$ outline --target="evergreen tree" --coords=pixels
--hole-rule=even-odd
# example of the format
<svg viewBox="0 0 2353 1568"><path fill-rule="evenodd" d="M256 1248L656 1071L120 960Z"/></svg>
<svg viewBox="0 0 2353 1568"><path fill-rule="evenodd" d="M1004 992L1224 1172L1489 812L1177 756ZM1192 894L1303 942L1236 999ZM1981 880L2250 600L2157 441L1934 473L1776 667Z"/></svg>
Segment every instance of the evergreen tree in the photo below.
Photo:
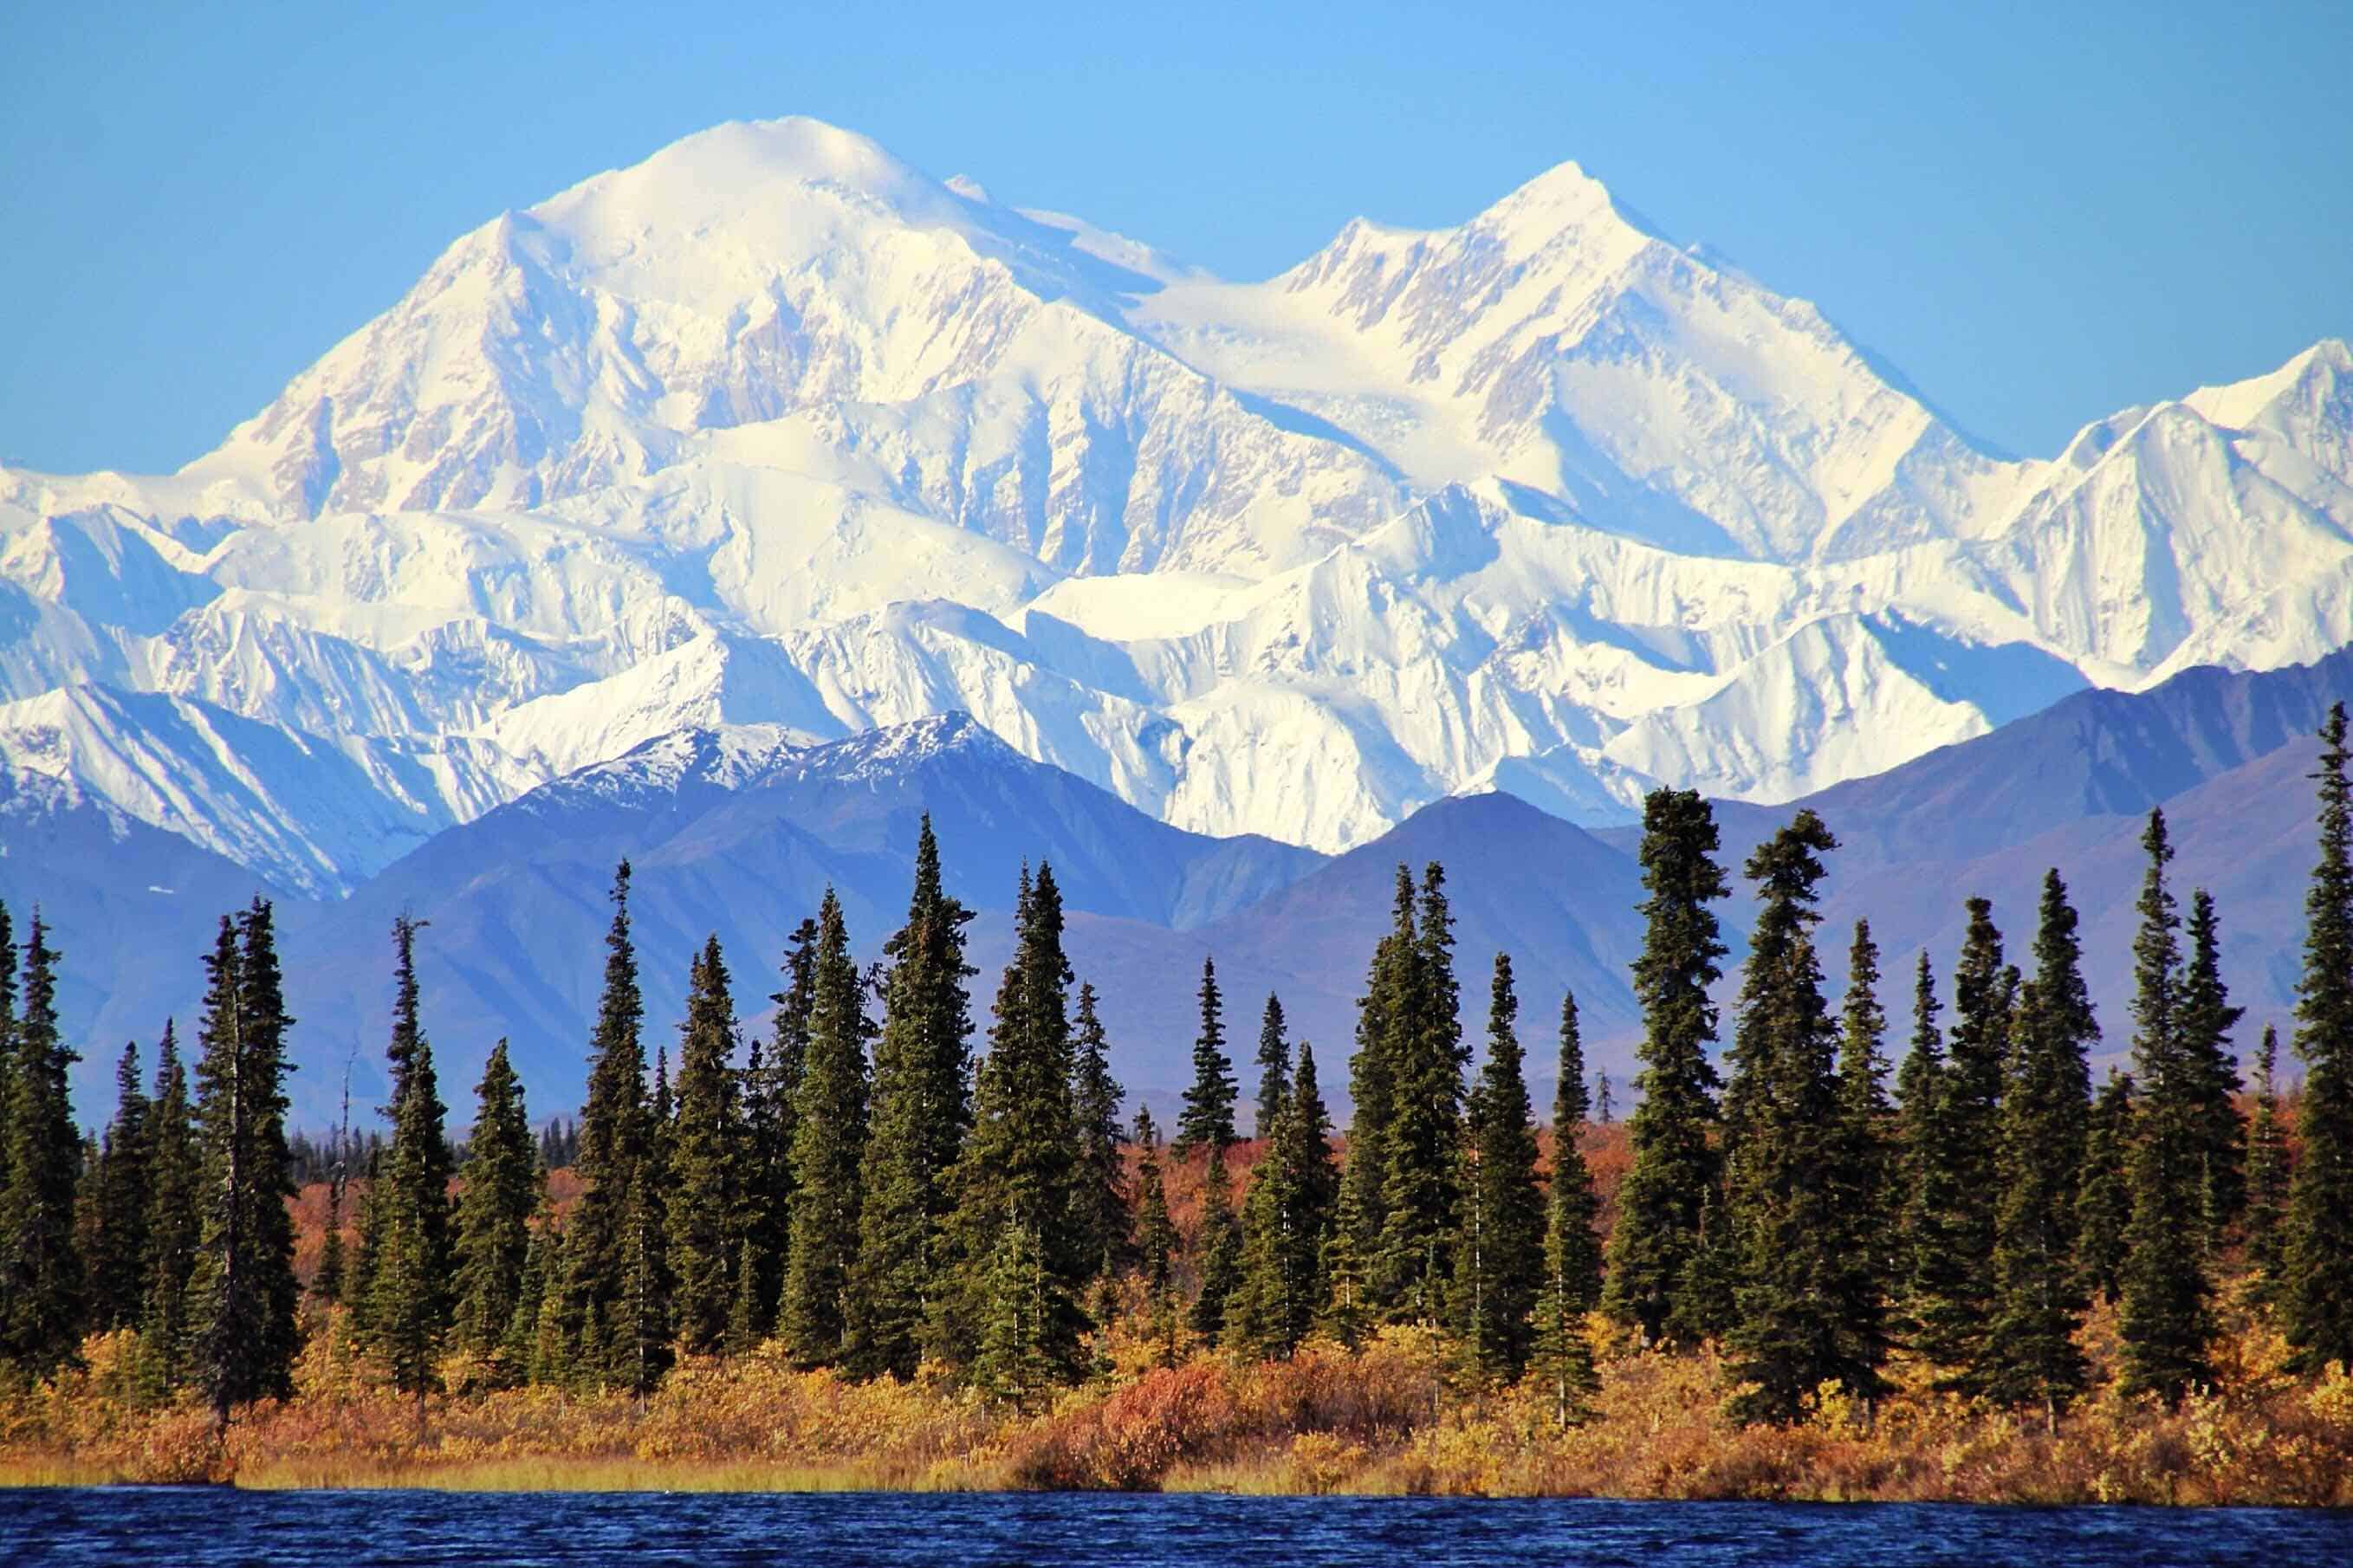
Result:
<svg viewBox="0 0 2353 1568"><path fill-rule="evenodd" d="M2077 1258L2084 1290L2112 1303L2121 1299L2132 1212L2132 1193L2127 1166L2137 1129L2133 1079L2112 1071L2092 1104L2077 1208Z"/></svg>
<svg viewBox="0 0 2353 1568"><path fill-rule="evenodd" d="M1644 1016L1642 1099L1630 1121L1631 1164L1620 1193L1603 1309L1652 1341L1671 1334L1696 1340L1713 1326L1678 1310L1681 1288L1701 1242L1701 1206L1718 1182L1717 1156L1710 1142L1718 1078L1706 1055L1716 1032L1716 1011L1708 995L1725 952L1711 904L1728 890L1715 858L1719 840L1711 807L1696 792L1662 789L1647 796L1641 857L1644 889L1645 944L1634 966L1634 988Z"/></svg>
<svg viewBox="0 0 2353 1568"><path fill-rule="evenodd" d="M1913 1058L1899 1080L1909 1191L1905 1214L1905 1251L1908 1273L1905 1310L1911 1346L1931 1363L1952 1370L1956 1387L1969 1385L1993 1307L1993 1260L2000 1185L2000 1109L2016 973L2003 964L2002 940L1986 899L1970 898L1962 951L1954 973L1955 1010L1949 1043L1936 1034L1927 957L1922 954Z"/></svg>
<svg viewBox="0 0 2353 1568"><path fill-rule="evenodd" d="M2204 1239L2211 1254L2219 1251L2230 1228L2246 1205L2246 1123L2235 1102L2243 1087L2232 1035L2246 1010L2232 1005L2220 969L2219 918L2210 892L2194 889L2187 927L2190 952L2183 973L2178 1013L2187 1072L2200 1130L2200 1179Z"/></svg>
<svg viewBox="0 0 2353 1568"><path fill-rule="evenodd" d="M1463 1146L1468 1167L1461 1177L1462 1211L1456 1260L1456 1315L1470 1359L1481 1379L1496 1384L1514 1383L1527 1365L1535 1334L1533 1317L1541 1286L1546 1214L1536 1178L1537 1144L1516 1026L1518 1007L1509 956L1498 952L1493 970L1486 1058L1465 1106Z"/></svg>
<svg viewBox="0 0 2353 1568"><path fill-rule="evenodd" d="M1745 868L1762 901L1742 986L1736 1037L1752 1087L1729 1194L1741 1270L1735 1296L1738 1317L1729 1336L1736 1379L1750 1385L1733 1407L1746 1419L1793 1421L1820 1385L1831 1380L1869 1398L1883 1387L1877 1370L1885 1347L1874 1333L1854 1333L1844 1273L1860 1237L1852 1229L1857 1150L1846 1136L1836 1063L1838 1035L1822 992L1820 965L1812 938L1823 854L1838 847L1836 838L1809 808L1755 851Z"/></svg>
<svg viewBox="0 0 2353 1568"><path fill-rule="evenodd" d="M948 1176L970 1124L971 1018L965 931L973 912L944 891L937 843L926 815L918 836L915 883L905 923L886 946L886 1021L874 1053L871 1133L863 1154L860 1251L853 1280L850 1363L860 1373L913 1376L936 1291L934 1275L943 1263L943 1231L949 1206Z"/></svg>
<svg viewBox="0 0 2353 1568"><path fill-rule="evenodd" d="M477 1089L478 1101L462 1174L463 1187L456 1215L457 1342L478 1356L500 1358L511 1374L519 1375L527 1365L528 1341L515 1344L513 1325L526 1300L535 1319L545 1259L534 1247L529 1219L541 1196L522 1089L510 1064L507 1041L501 1039L491 1050Z"/></svg>
<svg viewBox="0 0 2353 1568"><path fill-rule="evenodd" d="M643 1005L628 907L631 868L625 858L617 865L610 896L614 912L607 933L604 984L590 1043L588 1079L575 1168L584 1185L580 1200L568 1223L565 1242L567 1278L559 1302L561 1339L571 1348L571 1370L588 1379L626 1373L635 1357L613 1351L607 1330L616 1320L628 1287L631 1248L646 1249L632 1235L644 1217L638 1197L653 1146L652 1115L647 1101L642 1039Z"/></svg>
<svg viewBox="0 0 2353 1568"><path fill-rule="evenodd" d="M1417 950L1404 1005L1391 1015L1391 1100L1383 1148L1387 1164L1383 1185L1385 1218L1373 1269L1374 1292L1394 1321L1441 1321L1453 1268L1451 1249L1461 1199L1465 1051L1461 1043L1458 987L1452 964L1453 932L1441 866L1433 860L1425 868L1416 923Z"/></svg>
<svg viewBox="0 0 2353 1568"><path fill-rule="evenodd" d="M1266 1145L1243 1208L1240 1282L1227 1304L1225 1325L1228 1342L1262 1359L1288 1356L1310 1331L1325 1299L1322 1250L1335 1221L1339 1174L1331 1161L1329 1114L1322 1099L1311 1047L1301 1042L1295 1072L1287 1062L1274 1122L1261 1131Z"/></svg>
<svg viewBox="0 0 2353 1568"><path fill-rule="evenodd" d="M2122 1284L2123 1388L2128 1393L2152 1393L2171 1405L2211 1374L2207 1352L2216 1331L2204 1262L2206 1146L2203 1067L2190 1048L2183 1016L2184 988L2176 902L2166 883L2166 867L2173 856L2161 809L2156 809L2142 840L2150 860L2139 902L2140 927L2135 943L2136 977L2134 1058L2142 1098L2127 1168L2133 1205Z"/></svg>
<svg viewBox="0 0 2353 1568"><path fill-rule="evenodd" d="M2073 1338L2088 1303L2077 1258L2078 1214L2090 1120L2089 1048L2100 1034L2082 973L2077 916L2054 868L2044 877L2032 980L2023 987L2013 1020L2009 1083L2002 1103L2001 1190L1995 1259L1996 1314L1980 1348L1975 1381L1992 1397L2009 1405L2041 1406L2054 1433L2059 1411L2085 1386L2089 1368Z"/></svg>
<svg viewBox="0 0 2353 1568"><path fill-rule="evenodd" d="M2303 1369L2315 1372L2333 1361L2353 1367L2353 786L2348 784L2347 714L2342 702L2333 705L2319 733L2323 747L2317 770L2319 858L2306 895L2306 937L2296 1012L2295 1049L2306 1070L2298 1121L2300 1152L2291 1184L2279 1299L2283 1329Z"/></svg>
<svg viewBox="0 0 2353 1568"><path fill-rule="evenodd" d="M369 1325L373 1341L385 1355L395 1388L416 1397L421 1423L424 1396L438 1380L434 1368L450 1327L452 1260L448 1194L450 1161L431 1048L422 1028L413 948L419 923L404 915L394 921L396 965L394 1027L388 1050L394 1131L375 1193L375 1267Z"/></svg>
<svg viewBox="0 0 2353 1568"><path fill-rule="evenodd" d="M1216 980L1213 959L1205 958L1199 991L1200 1027L1193 1049L1194 1080L1187 1089L1171 1151L1180 1160L1198 1148L1221 1150L1237 1139L1234 1111L1239 1089L1225 1046L1221 994Z"/></svg>
<svg viewBox="0 0 2353 1568"><path fill-rule="evenodd" d="M1106 1278L1128 1250L1129 1241L1119 1113L1124 1090L1110 1073L1106 1034L1097 1012L1097 996L1092 984L1081 984L1074 1021L1074 1062L1071 1095L1079 1150L1071 1215L1078 1255L1092 1261L1095 1270Z"/></svg>
<svg viewBox="0 0 2353 1568"><path fill-rule="evenodd" d="M1018 1217L1002 1227L988 1262L986 1312L973 1371L975 1383L990 1396L1005 1400L1022 1411L1032 1408L1043 1392L1064 1378L1065 1368L1056 1348L1058 1305L1040 1237Z"/></svg>
<svg viewBox="0 0 2353 1568"><path fill-rule="evenodd" d="M312 1292L332 1307L343 1300L347 1271L343 1236L347 1176L346 1160L350 1144L350 1066L347 1060L343 1082L342 1114L335 1137L329 1173L328 1210L324 1226L320 1262L312 1281Z"/></svg>
<svg viewBox="0 0 2353 1568"><path fill-rule="evenodd" d="M2254 1107L2247 1141L2245 1226L2248 1261L2255 1271L2257 1300L2274 1302L2283 1266L2291 1173L2276 1086L2277 1035L2275 1027L2266 1026L2259 1047L2256 1066Z"/></svg>
<svg viewBox="0 0 2353 1568"><path fill-rule="evenodd" d="M1072 973L1064 952L1062 900L1050 867L1040 865L1034 881L1026 878L1017 898L1015 951L995 1001L989 1051L976 1076L975 1125L952 1177L956 1207L948 1237L954 1276L935 1306L930 1339L942 1358L969 1364L978 1353L991 1286L991 1262L1001 1256L1004 1231L1018 1225L1034 1237L1039 1269L1034 1279L1039 1352L1055 1379L1074 1378L1081 1366L1080 1339L1087 1322L1078 1297L1097 1259L1087 1258L1071 1215L1079 1143L1071 1091L1072 1048L1067 1005Z"/></svg>
<svg viewBox="0 0 2353 1568"><path fill-rule="evenodd" d="M84 1302L83 1262L73 1246L80 1142L72 1122L68 1084L69 1064L80 1059L61 1037L56 1007L56 967L59 955L48 945L47 926L37 906L25 946L22 1010L11 1041L6 1182L0 1189L0 1343L8 1360L28 1376L39 1377L76 1356L77 1331Z"/></svg>
<svg viewBox="0 0 2353 1568"><path fill-rule="evenodd" d="M81 1248L89 1291L88 1327L100 1331L136 1327L142 1311L149 1262L148 1233L152 1203L149 1174L150 1105L142 1079L137 1046L127 1044L117 1066L117 1107L89 1178L92 1188L91 1227Z"/></svg>
<svg viewBox="0 0 2353 1568"><path fill-rule="evenodd" d="M1407 866L1400 864L1396 872L1392 930L1377 944L1358 1006L1355 1050L1351 1063L1352 1122L1348 1133L1340 1222L1346 1235L1336 1239L1332 1278L1351 1318L1369 1310L1372 1302L1366 1268L1377 1250L1387 1217L1388 1136L1395 1089L1395 1037L1411 1027L1419 961L1415 888Z"/></svg>
<svg viewBox="0 0 2353 1568"><path fill-rule="evenodd" d="M1857 921L1849 953L1849 986L1842 1005L1837 1089L1839 1152L1837 1169L1846 1184L1836 1202L1840 1236L1832 1249L1834 1263L1831 1288L1843 1357L1874 1367L1884 1363L1891 1336L1890 1310L1903 1281L1896 1219L1894 1119L1886 1089L1887 1066L1883 1048L1887 1018L1878 997L1879 952L1866 921Z"/></svg>
<svg viewBox="0 0 2353 1568"><path fill-rule="evenodd" d="M362 1170L358 1193L353 1205L354 1242L347 1259L343 1287L351 1333L357 1342L364 1343L370 1331L375 1302L378 1234L376 1196L380 1186L382 1145L372 1140Z"/></svg>
<svg viewBox="0 0 2353 1568"><path fill-rule="evenodd" d="M1163 1365L1175 1365L1177 1317L1175 1283L1175 1257L1177 1237L1166 1201L1158 1131L1146 1108L1138 1108L1133 1138L1139 1152L1137 1187L1136 1230L1143 1280L1155 1339L1161 1344Z"/></svg>
<svg viewBox="0 0 2353 1568"><path fill-rule="evenodd" d="M796 1112L793 1228L780 1315L780 1331L800 1365L812 1367L833 1363L844 1351L848 1291L859 1246L861 1201L860 1162L866 1138L869 1092L867 1043L875 1032L864 1008L862 979L855 963L839 900L829 887L820 905L807 1057Z"/></svg>
<svg viewBox="0 0 2353 1568"><path fill-rule="evenodd" d="M744 1072L744 1253L737 1273L738 1302L730 1313L744 1349L757 1343L775 1331L790 1240L793 1195L792 1154L797 1129L796 1108L806 1067L809 1018L814 1005L815 958L818 932L815 919L803 919L789 935L783 966L786 988L769 996L776 1005L774 1038L764 1047L755 1039Z"/></svg>
<svg viewBox="0 0 2353 1568"><path fill-rule="evenodd" d="M1290 1048L1283 1010L1278 995L1270 992L1262 1016L1257 1059L1261 1071L1255 1114L1254 1136L1261 1141L1271 1137L1289 1088Z"/></svg>
<svg viewBox="0 0 2353 1568"><path fill-rule="evenodd" d="M675 1287L670 1307L679 1347L689 1354L714 1353L725 1339L737 1292L733 1274L742 1256L744 1205L738 1168L742 1140L734 1073L730 1066L736 1037L730 979L718 939L712 933L691 967L690 988L682 1030L667 1197L666 1262Z"/></svg>
<svg viewBox="0 0 2353 1568"><path fill-rule="evenodd" d="M190 1365L221 1426L236 1405L290 1393L295 1300L284 1113L285 1034L292 1020L284 1013L270 906L259 899L241 917L223 920L209 959L194 1122L201 1160L198 1247L188 1287L193 1337Z"/></svg>
<svg viewBox="0 0 2353 1568"><path fill-rule="evenodd" d="M159 1045L148 1136L150 1204L147 1220L148 1252L141 1318L141 1392L151 1400L165 1397L185 1379L190 1320L188 1288L198 1242L197 1193L200 1174L186 1076L178 1054L174 1026L168 1019Z"/></svg>
<svg viewBox="0 0 2353 1568"><path fill-rule="evenodd" d="M1241 1240L1240 1222L1233 1206L1231 1181L1223 1147L1211 1144L1205 1178L1202 1217L1197 1242L1199 1283L1190 1319L1192 1329L1206 1338L1216 1338L1224 1328L1229 1302L1240 1284Z"/></svg>
<svg viewBox="0 0 2353 1568"><path fill-rule="evenodd" d="M1601 1287L1601 1255L1598 1233L1599 1196L1579 1142L1588 1111L1577 1007L1573 991L1564 995L1559 1032L1559 1073L1554 1113L1554 1156L1546 1194L1542 1288L1536 1313L1534 1367L1552 1394L1556 1425L1567 1426L1599 1386L1591 1344L1585 1329L1585 1317L1599 1303Z"/></svg>
<svg viewBox="0 0 2353 1568"><path fill-rule="evenodd" d="M1612 1125L1614 1110L1611 1081L1606 1071L1598 1074L1595 1096L1595 1113L1600 1125Z"/></svg>
<svg viewBox="0 0 2353 1568"><path fill-rule="evenodd" d="M0 1194L7 1189L9 1150L13 1142L9 1117L15 1096L14 1053L17 1022L16 959L13 923L5 901L0 901Z"/></svg>
<svg viewBox="0 0 2353 1568"><path fill-rule="evenodd" d="M555 1227L543 1174L534 1170L530 1182L537 1195L532 1216L527 1222L522 1267L517 1278L512 1309L493 1354L503 1373L515 1383L533 1380L538 1329L557 1277L559 1235Z"/></svg>

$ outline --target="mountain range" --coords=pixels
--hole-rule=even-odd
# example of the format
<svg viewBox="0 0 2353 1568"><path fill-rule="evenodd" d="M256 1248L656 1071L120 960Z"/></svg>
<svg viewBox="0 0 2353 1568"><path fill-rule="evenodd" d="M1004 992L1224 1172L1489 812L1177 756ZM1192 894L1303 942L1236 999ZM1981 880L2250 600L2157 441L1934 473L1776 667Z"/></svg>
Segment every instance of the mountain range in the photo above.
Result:
<svg viewBox="0 0 2353 1568"><path fill-rule="evenodd" d="M930 807L966 864L984 966L1021 858L1051 857L1073 894L1075 949L1129 1014L1139 1084L1160 1087L1202 953L1218 952L1239 1005L1278 984L1320 1044L1344 1054L1353 974L1398 859L1459 865L1466 956L1514 947L1535 994L1574 984L1605 1041L1624 1038L1628 823L1658 782L1716 796L1735 846L1806 798L1845 837L1841 878L1978 877L2011 904L2050 853L2104 866L2109 831L2156 799L2222 821L2238 790L2269 805L2213 844L2215 879L2269 861L2246 832L2298 831L2288 756L2353 634L2353 348L2327 340L2267 374L2096 419L2052 458L2018 458L1978 444L1819 310L1657 233L1574 163L1546 171L1456 228L1409 232L1359 220L1278 278L1233 283L1074 216L1000 205L973 178L933 179L848 131L792 120L721 126L461 236L400 301L333 348L215 449L171 476L0 474L0 888L13 903L39 890L100 970L68 998L101 1035L152 1034L182 962L230 891L275 897L318 989L296 1000L326 1055L375 1048L365 1022L390 913L427 913L453 1032L511 1031L559 1104L578 1075L576 1016L612 860L637 856L649 952L682 968L685 944L721 926L756 998L786 931L830 879L877 941L902 890L913 812ZM2277 891L2247 883L2233 942L2278 995ZM1946 941L1951 911L1874 912L1906 942Z"/></svg>

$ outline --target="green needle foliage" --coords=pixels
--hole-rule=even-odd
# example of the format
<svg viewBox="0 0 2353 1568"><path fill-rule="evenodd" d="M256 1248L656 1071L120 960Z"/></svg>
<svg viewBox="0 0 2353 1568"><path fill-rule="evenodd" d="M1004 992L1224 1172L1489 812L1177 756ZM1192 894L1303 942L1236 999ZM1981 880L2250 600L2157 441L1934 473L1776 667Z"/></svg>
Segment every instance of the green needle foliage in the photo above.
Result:
<svg viewBox="0 0 2353 1568"><path fill-rule="evenodd" d="M1531 1364L1552 1394L1556 1425L1565 1426L1579 1416L1599 1383L1585 1320L1600 1298L1602 1257L1598 1229L1599 1198L1579 1142L1589 1112L1577 1005L1573 992L1564 995L1559 1030L1559 1073L1554 1112L1554 1156L1546 1191L1543 1271Z"/></svg>
<svg viewBox="0 0 2353 1568"><path fill-rule="evenodd" d="M736 1157L741 1133L736 1077L731 1065L737 1034L729 975L718 938L712 933L691 965L677 1081L667 1189L666 1260L675 1285L670 1311L680 1350L690 1354L712 1354L723 1345L738 1291L735 1272L744 1250L743 1224L745 1213Z"/></svg>
<svg viewBox="0 0 2353 1568"><path fill-rule="evenodd" d="M2317 770L2319 858L2306 895L2306 935L2296 1015L2295 1049L2306 1070L2299 1119L2301 1154L2293 1177L2280 1295L2284 1330L2302 1368L2315 1372L2333 1361L2353 1367L2353 791L2348 790L2346 711L2342 703L2333 706L2319 734L2323 747Z"/></svg>
<svg viewBox="0 0 2353 1568"><path fill-rule="evenodd" d="M860 1165L868 1126L869 1089L867 1045L874 1031L863 1006L863 980L850 954L848 932L839 900L829 887L820 906L807 1058L796 1113L793 1230L780 1317L780 1333L800 1365L829 1365L842 1354L848 1321L848 1294L859 1243L862 1192Z"/></svg>
<svg viewBox="0 0 2353 1568"><path fill-rule="evenodd" d="M1462 1209L1455 1262L1455 1321L1464 1339L1466 1352L1480 1382L1499 1386L1516 1381L1528 1364L1534 1340L1533 1316L1542 1281L1545 1204L1536 1182L1537 1142L1516 1026L1518 1006L1510 959L1498 952L1493 973L1486 1059L1467 1100L1463 1132Z"/></svg>
<svg viewBox="0 0 2353 1568"><path fill-rule="evenodd" d="M518 1315L527 1307L534 1319L544 1278L544 1258L531 1236L530 1218L542 1195L522 1088L510 1063L507 1042L501 1038L492 1049L477 1089L477 1109L468 1143L455 1240L458 1343L473 1354L496 1362L504 1378L519 1382L527 1371L527 1344L516 1346L512 1338Z"/></svg>
<svg viewBox="0 0 2353 1568"><path fill-rule="evenodd" d="M1235 1106L1239 1089L1225 1046L1221 994L1216 979L1213 959L1205 958L1198 994L1200 1024L1193 1049L1194 1079L1187 1091L1171 1152L1180 1159L1198 1148L1221 1150L1236 1141Z"/></svg>

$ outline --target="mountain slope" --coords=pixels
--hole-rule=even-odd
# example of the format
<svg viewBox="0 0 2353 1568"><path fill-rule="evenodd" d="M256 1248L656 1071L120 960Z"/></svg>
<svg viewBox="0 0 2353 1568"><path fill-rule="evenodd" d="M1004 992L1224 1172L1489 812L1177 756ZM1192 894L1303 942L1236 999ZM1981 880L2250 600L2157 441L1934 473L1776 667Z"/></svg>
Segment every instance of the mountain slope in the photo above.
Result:
<svg viewBox="0 0 2353 1568"><path fill-rule="evenodd" d="M2270 374L2098 420L2049 462L1984 454L1816 309L1651 232L1573 163L1546 172L1454 228L1406 232L1359 220L1277 279L1224 282L1071 218L1005 207L971 182L939 183L847 131L788 120L719 126L462 236L389 310L331 350L216 450L173 476L0 474L0 701L88 687L192 701L273 729L248 787L182 810L162 710L82 708L86 735L59 765L90 795L301 887L341 892L415 840L301 819L309 757L337 751L381 801L338 800L337 820L453 822L680 728L770 723L818 741L954 711L1176 827L1344 850L1373 840L1435 799L1512 779L1591 826L1624 821L1653 781L1769 803L1881 771L2091 686L2138 690L2200 662L2273 668L2353 642L2353 349L2325 342Z"/></svg>

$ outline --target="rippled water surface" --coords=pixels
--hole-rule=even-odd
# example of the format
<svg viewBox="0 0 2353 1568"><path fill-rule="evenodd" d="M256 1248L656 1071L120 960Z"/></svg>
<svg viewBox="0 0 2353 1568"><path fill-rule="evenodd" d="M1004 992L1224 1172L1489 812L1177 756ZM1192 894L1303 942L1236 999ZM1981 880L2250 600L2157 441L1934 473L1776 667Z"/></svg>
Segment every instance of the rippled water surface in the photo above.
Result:
<svg viewBox="0 0 2353 1568"><path fill-rule="evenodd" d="M392 1563L652 1564L806 1563L819 1568L889 1563L1282 1564L1512 1564L1516 1568L1587 1564L1797 1565L2030 1564L2043 1568L2194 1564L2353 1565L2353 1515L2271 1510L2030 1510L1931 1507L1056 1495L975 1496L610 1494L269 1493L218 1489L118 1489L0 1492L0 1563L223 1565L268 1563L355 1568Z"/></svg>

